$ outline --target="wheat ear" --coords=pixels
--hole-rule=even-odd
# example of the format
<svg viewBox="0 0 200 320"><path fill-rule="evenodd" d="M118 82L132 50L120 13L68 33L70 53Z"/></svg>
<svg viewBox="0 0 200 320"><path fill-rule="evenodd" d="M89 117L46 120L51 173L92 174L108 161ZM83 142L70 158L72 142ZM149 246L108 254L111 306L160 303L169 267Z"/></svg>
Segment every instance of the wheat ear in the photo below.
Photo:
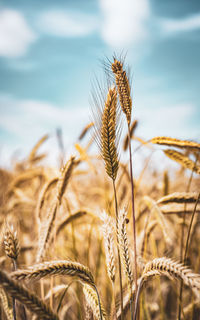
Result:
<svg viewBox="0 0 200 320"><path fill-rule="evenodd" d="M52 235L52 230L54 226L54 223L56 219L57 211L61 203L62 199L73 170L73 169L78 162L78 160L77 162L73 156L65 166L62 171L61 176L58 181L57 188L57 194L52 207L51 208L50 215L41 227L40 233L38 250L37 257L37 262L39 262L42 257L44 257L47 247L51 239Z"/></svg>
<svg viewBox="0 0 200 320"><path fill-rule="evenodd" d="M186 156L181 153L174 150L168 149L163 152L169 157L169 158L177 162L183 166L184 168L189 169L193 171L198 174L200 174L200 166L196 165L196 163L194 162Z"/></svg>
<svg viewBox="0 0 200 320"><path fill-rule="evenodd" d="M94 122L91 122L85 126L81 133L79 137L79 140L82 140L85 136L87 132L88 132L90 128L94 126Z"/></svg>
<svg viewBox="0 0 200 320"><path fill-rule="evenodd" d="M28 159L30 162L33 161L36 156L36 153L39 148L49 137L49 135L44 135L36 144L31 151L29 155L29 159Z"/></svg>
<svg viewBox="0 0 200 320"><path fill-rule="evenodd" d="M119 214L119 218L117 226L118 227L117 231L118 243L120 247L120 251L122 260L122 264L124 271L124 272L128 279L129 289L130 287L130 294L132 298L132 291L133 277L130 259L129 248L129 242L128 240L126 227L127 213L125 209L122 210L120 210ZM130 302L131 318L131 320L133 315L132 311L133 313L132 307L133 309L133 302L131 298Z"/></svg>
<svg viewBox="0 0 200 320"><path fill-rule="evenodd" d="M14 231L13 225L9 226L6 222L4 234L4 247L6 255L12 260L13 267L13 271L17 269L17 258L19 254L19 245L17 233L18 232ZM16 308L15 299L14 297L12 302L13 306L13 319L16 320Z"/></svg>
<svg viewBox="0 0 200 320"><path fill-rule="evenodd" d="M149 141L154 144L155 144L171 146L179 148L183 148L194 149L200 150L200 144L196 142L193 141L181 140L169 137L159 136L157 137L155 137Z"/></svg>
<svg viewBox="0 0 200 320"><path fill-rule="evenodd" d="M102 228L104 239L105 252L106 258L106 262L108 275L112 283L114 283L115 279L115 265L114 246L114 233L113 222L110 216L109 216L105 213L103 213L102 215L103 223L104 221Z"/></svg>
<svg viewBox="0 0 200 320"><path fill-rule="evenodd" d="M156 258L146 264L141 278L136 298L136 304L134 314L134 320L136 320L137 313L137 309L139 297L140 292L142 288L143 283L153 276L159 276L164 275L171 279L171 280L176 279L181 280L186 286L190 287L198 299L200 299L200 275L195 273L190 269L185 266L181 263L176 262L171 259L163 257L161 258Z"/></svg>
<svg viewBox="0 0 200 320"><path fill-rule="evenodd" d="M52 179L46 183L41 192L40 191L40 195L37 203L36 212L36 217L39 221L40 222L42 217L41 214L42 209L44 205L46 195L49 190L58 182L58 178L54 178Z"/></svg>
<svg viewBox="0 0 200 320"><path fill-rule="evenodd" d="M61 176L59 180L58 181L57 198L59 205L61 204L62 198L63 196L70 179L72 172L74 168L79 162L74 159L76 158L72 156L71 158L66 164L62 170Z"/></svg>
<svg viewBox="0 0 200 320"><path fill-rule="evenodd" d="M105 164L105 168L108 175L109 176L110 176L112 180L115 180L116 178L119 164L118 159L117 151L115 143L116 143L116 120L117 98L117 93L115 88L110 88L107 95L107 99L105 105L102 116L101 137L101 151Z"/></svg>
<svg viewBox="0 0 200 320"><path fill-rule="evenodd" d="M200 275L195 273L190 269L185 266L181 263L178 263L168 258L163 257L161 258L156 258L146 264L143 273L142 278L145 280L152 276L159 275L165 275L169 277L170 278L182 280L184 284L190 287L193 291L197 297L199 297L200 291Z"/></svg>
<svg viewBox="0 0 200 320"><path fill-rule="evenodd" d="M62 260L58 261L51 261L38 264L36 264L32 266L25 270L18 270L12 273L12 277L15 279L20 280L39 280L45 277L53 275L68 275L74 277L76 277L83 281L88 283L92 286L94 286L94 280L92 275L88 268L81 264L77 262L74 262L65 260Z"/></svg>
<svg viewBox="0 0 200 320"><path fill-rule="evenodd" d="M66 218L63 219L58 225L56 231L56 235L57 237L60 233L65 227L67 225L73 221L82 217L86 215L87 215L87 211L79 211L75 213Z"/></svg>
<svg viewBox="0 0 200 320"><path fill-rule="evenodd" d="M194 203L196 202L198 197L198 193L190 192L176 192L172 194L170 194L161 198L157 201L157 204L161 204L176 203Z"/></svg>
<svg viewBox="0 0 200 320"><path fill-rule="evenodd" d="M38 264L35 265L26 270L18 270L12 273L12 277L15 279L20 280L39 280L45 277L53 275L65 275L78 278L81 281L91 286L95 292L98 301L100 318L102 320L102 313L99 295L97 289L95 285L93 276L89 269L80 263L62 260L60 261L51 261Z"/></svg>
<svg viewBox="0 0 200 320"><path fill-rule="evenodd" d="M11 304L9 303L9 299L6 294L3 288L1 286L0 289L0 298L2 306L7 318L7 320L13 320L13 310Z"/></svg>
<svg viewBox="0 0 200 320"><path fill-rule="evenodd" d="M90 286L86 284L84 284L83 289L84 294L88 305L89 305L92 310L94 317L99 320L99 319L106 320L107 318L105 310L103 307L101 302L100 301L101 307L101 309L102 315L100 313L99 306L99 302L97 294L95 290ZM102 316L102 318L100 317Z"/></svg>
<svg viewBox="0 0 200 320"><path fill-rule="evenodd" d="M112 72L113 72L115 76L115 80L117 87L119 95L120 104L124 113L125 113L127 120L129 126L131 120L132 102L130 94L130 87L128 78L125 70L123 70L123 63L120 61L114 58L114 62L112 64Z"/></svg>
<svg viewBox="0 0 200 320"><path fill-rule="evenodd" d="M19 254L19 245L17 233L14 229L12 225L10 226L6 223L5 227L4 228L4 247L6 255L10 258L16 261Z"/></svg>
<svg viewBox="0 0 200 320"><path fill-rule="evenodd" d="M25 304L28 309L42 319L47 320L58 320L58 316L45 304L34 294L29 291L12 279L4 272L0 270L0 283L6 291L7 292L13 297L18 300L22 303Z"/></svg>
<svg viewBox="0 0 200 320"><path fill-rule="evenodd" d="M167 243L171 246L172 246L175 236L172 232L169 225L162 212L154 200L147 196L143 196L145 197L143 198L150 209L152 213L154 213L155 216L159 224L166 242Z"/></svg>
<svg viewBox="0 0 200 320"><path fill-rule="evenodd" d="M120 209L119 215L118 228L117 232L118 242L120 247L120 251L122 260L122 264L124 267L124 272L126 275L128 279L130 288L132 288L133 278L132 270L131 266L129 250L129 242L128 240L126 227L127 213L125 209L121 210Z"/></svg>

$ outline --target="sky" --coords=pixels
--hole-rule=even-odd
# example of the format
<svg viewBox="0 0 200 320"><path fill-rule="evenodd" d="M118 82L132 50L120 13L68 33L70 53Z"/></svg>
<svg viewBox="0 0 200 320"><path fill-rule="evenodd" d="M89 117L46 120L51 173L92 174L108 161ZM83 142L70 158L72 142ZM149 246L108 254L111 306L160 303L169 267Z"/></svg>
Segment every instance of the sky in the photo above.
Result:
<svg viewBox="0 0 200 320"><path fill-rule="evenodd" d="M50 134L49 147L53 156L57 151L55 133L57 128L62 128L65 147L67 150L77 139L81 130L90 120L90 97L92 85L94 78L102 76L102 59L108 58L112 59L113 52L117 54L126 53L126 62L130 66L132 79L133 119L137 119L139 123L137 134L145 139L149 139L155 136L164 135L180 138L200 140L200 96L199 92L200 82L200 4L199 0L168 0L164 1L156 0L51 0L10 0L0 2L0 164L8 164L13 154L23 157L27 155L31 148L40 137L46 133Z"/></svg>

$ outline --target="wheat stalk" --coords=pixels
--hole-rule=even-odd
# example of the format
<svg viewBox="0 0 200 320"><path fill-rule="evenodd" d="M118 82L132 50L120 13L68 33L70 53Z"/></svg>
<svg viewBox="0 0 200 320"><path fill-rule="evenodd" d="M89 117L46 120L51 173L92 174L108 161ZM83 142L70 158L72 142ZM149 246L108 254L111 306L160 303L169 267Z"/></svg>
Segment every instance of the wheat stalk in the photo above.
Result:
<svg viewBox="0 0 200 320"><path fill-rule="evenodd" d="M29 291L12 279L4 272L0 270L0 283L3 288L14 298L18 300L22 303L25 304L28 309L42 319L47 320L58 320L58 316L45 304L34 294Z"/></svg>
<svg viewBox="0 0 200 320"><path fill-rule="evenodd" d="M132 106L131 91L126 71L123 68L123 63L115 58L114 57L114 62L113 62L111 67L113 72L115 76L115 81L117 86L119 97L120 103L122 110L126 116L128 128L128 135L129 157L130 168L131 184L131 190L132 212L133 226L134 254L134 277L136 289L137 292L137 254L136 235L135 212L134 186L133 177L132 151L131 148L131 127L130 129L131 118Z"/></svg>
<svg viewBox="0 0 200 320"><path fill-rule="evenodd" d="M169 137L160 136L156 137L155 137L149 141L154 144L155 144L171 146L179 148L183 148L194 149L200 150L200 144L196 142L192 141L185 140L181 140Z"/></svg>
<svg viewBox="0 0 200 320"><path fill-rule="evenodd" d="M134 134L136 127L137 129L138 121L136 120L134 120L132 124L130 126L130 138L132 138ZM124 140L123 146L123 150L126 151L128 147L128 145L129 135L127 134Z"/></svg>
<svg viewBox="0 0 200 320"><path fill-rule="evenodd" d="M117 92L115 87L111 87L108 91L106 100L103 108L98 108L99 113L100 117L100 121L99 126L97 122L95 123L99 128L96 127L97 140L100 150L102 156L105 164L105 169L108 176L112 179L114 195L115 205L116 225L118 220L118 207L115 180L116 179L119 165L117 149L116 145L117 139L116 129L118 120L117 113ZM121 303L121 308L123 311L123 298L122 285L121 264L120 255L118 249L118 255L119 277L120 281ZM97 105L98 105L96 97L93 97ZM99 134L98 129L100 129L100 137ZM123 320L123 313L122 315L122 320Z"/></svg>
<svg viewBox="0 0 200 320"><path fill-rule="evenodd" d="M164 153L171 159L177 162L183 166L184 168L189 169L193 171L198 174L200 174L200 166L196 165L196 163L194 162L186 156L179 152L175 151L176 150L166 149L168 150L164 150Z"/></svg>
<svg viewBox="0 0 200 320"><path fill-rule="evenodd" d="M167 171L165 169L163 177L163 195L165 196L169 194L169 176Z"/></svg>

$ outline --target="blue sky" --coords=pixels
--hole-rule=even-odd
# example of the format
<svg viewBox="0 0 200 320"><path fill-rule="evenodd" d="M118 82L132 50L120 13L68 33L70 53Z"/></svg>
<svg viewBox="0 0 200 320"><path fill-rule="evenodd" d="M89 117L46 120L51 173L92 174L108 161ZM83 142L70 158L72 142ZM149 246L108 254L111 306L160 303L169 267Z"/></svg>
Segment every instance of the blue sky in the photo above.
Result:
<svg viewBox="0 0 200 320"><path fill-rule="evenodd" d="M169 0L165 1L153 0L73 0L68 1L34 0L0 1L0 163L6 163L13 152L19 149L22 156L28 152L33 144L45 133L50 133L52 137L48 146L56 149L55 132L56 128L61 127L63 131L66 148L74 143L82 128L89 120L89 100L92 78L101 74L100 60L106 56L111 58L114 51L118 53L127 52L127 61L130 66L133 77L133 116L139 120L138 135L145 138L150 138L157 135L166 135L179 138L200 139L200 131L199 127L200 117L199 81L200 69L200 2L192 0Z"/></svg>

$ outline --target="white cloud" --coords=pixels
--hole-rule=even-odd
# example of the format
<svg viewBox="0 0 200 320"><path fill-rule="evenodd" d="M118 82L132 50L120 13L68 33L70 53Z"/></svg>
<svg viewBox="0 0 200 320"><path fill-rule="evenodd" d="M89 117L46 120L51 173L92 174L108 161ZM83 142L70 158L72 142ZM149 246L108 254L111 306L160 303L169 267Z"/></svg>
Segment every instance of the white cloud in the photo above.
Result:
<svg viewBox="0 0 200 320"><path fill-rule="evenodd" d="M1 137L0 146L0 163L9 163L12 153L17 150L21 150L21 154L24 156L28 154L32 147L37 141L40 138L47 133L51 135L51 138L45 144L48 151L48 158L54 164L58 154L58 146L55 137L55 132L56 128L62 128L64 141L68 154L72 149L73 142L77 140L81 130L90 120L89 117L89 108L85 107L80 108L76 107L70 108L69 107L63 108L52 104L39 101L29 100L20 100L7 96L0 95L0 128L3 133Z"/></svg>
<svg viewBox="0 0 200 320"><path fill-rule="evenodd" d="M135 111L135 117L140 120L140 125L138 129L139 134L143 136L148 139L152 138L155 136L169 136L181 139L194 139L198 137L199 131L197 127L192 127L191 123L195 116L196 109L195 105L188 103L181 104L176 104L172 106L165 105L158 107L151 107L151 105L147 107L142 106L138 106Z"/></svg>
<svg viewBox="0 0 200 320"><path fill-rule="evenodd" d="M147 34L148 30L145 24L147 21L150 14L149 1L147 0L138 0L140 1L132 0L100 0L100 7L102 11L103 16L102 27L102 31L101 29L103 39L112 47L121 47L128 46L143 39Z"/></svg>
<svg viewBox="0 0 200 320"><path fill-rule="evenodd" d="M199 14L193 15L180 19L166 19L162 21L161 22L161 26L164 31L169 33L176 32L192 31L200 28L200 12Z"/></svg>
<svg viewBox="0 0 200 320"><path fill-rule="evenodd" d="M81 129L81 125L83 122L83 127L89 117L86 108L62 108L52 104L39 101L29 100L21 100L13 99L10 97L0 96L0 113L1 111L0 125L4 130L12 134L17 138L22 139L36 139L45 132L50 132L54 130L58 127L66 128L67 132L67 136L69 140L77 134L78 136L79 132L77 130Z"/></svg>
<svg viewBox="0 0 200 320"><path fill-rule="evenodd" d="M75 37L84 36L89 34L93 32L96 28L96 23L94 17L90 16L90 15L72 12L60 11L48 11L41 14L39 18L39 28L43 31L50 34L57 36L64 37Z"/></svg>
<svg viewBox="0 0 200 320"><path fill-rule="evenodd" d="M74 153L73 142L76 142L81 130L90 120L90 112L89 107L69 107L62 108L56 105L39 101L29 100L20 100L1 94L0 97L0 128L2 132L0 142L0 164L8 166L15 151L20 151L19 155L25 157L29 152L38 139L47 133L50 134L50 139L45 143L43 151L48 151L48 161L52 164L56 164L58 157L58 147L55 135L55 128L62 128L65 147L66 149L66 157ZM196 109L195 105L187 103L183 104L177 104L173 106L163 105L160 107L152 107L153 101L146 107L147 103L144 101L138 101L133 109L133 117L139 120L139 124L136 135L147 140L156 136L163 135L183 139L196 139L199 135L199 131L197 126L192 127L191 120L195 118ZM140 158L136 160L136 170L138 173L142 163ZM160 105L155 100L155 105ZM153 163L157 160L154 158Z"/></svg>
<svg viewBox="0 0 200 320"><path fill-rule="evenodd" d="M20 12L13 10L5 9L0 11L0 56L9 57L16 57L24 55L26 53L29 46L36 38L36 36L32 30L31 30L22 14Z"/></svg>

